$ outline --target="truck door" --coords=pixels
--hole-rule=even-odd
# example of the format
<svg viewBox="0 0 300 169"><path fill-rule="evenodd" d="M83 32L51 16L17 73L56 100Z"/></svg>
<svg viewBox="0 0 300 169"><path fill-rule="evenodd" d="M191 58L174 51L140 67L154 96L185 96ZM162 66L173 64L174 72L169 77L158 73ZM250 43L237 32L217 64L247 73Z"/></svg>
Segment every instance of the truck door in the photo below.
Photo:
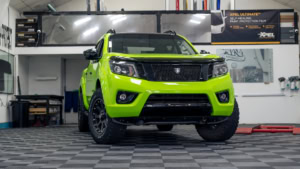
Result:
<svg viewBox="0 0 300 169"><path fill-rule="evenodd" d="M92 96L96 89L96 84L98 77L96 76L98 76L97 72L99 64L99 60L91 60L89 64L88 69L86 73L86 93L88 101L89 103ZM104 41L103 39L97 44L96 48L97 54L99 55L99 59L102 54L102 50Z"/></svg>

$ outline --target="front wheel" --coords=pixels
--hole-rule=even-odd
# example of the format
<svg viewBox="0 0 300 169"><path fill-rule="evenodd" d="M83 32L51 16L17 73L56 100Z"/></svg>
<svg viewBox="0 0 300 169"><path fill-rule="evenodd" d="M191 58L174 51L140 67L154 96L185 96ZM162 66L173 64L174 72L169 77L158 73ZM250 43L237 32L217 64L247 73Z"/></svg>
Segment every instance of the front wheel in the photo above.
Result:
<svg viewBox="0 0 300 169"><path fill-rule="evenodd" d="M196 129L198 133L204 140L209 141L224 141L229 139L234 135L239 123L239 109L237 103L235 99L234 109L232 114L226 121L219 124L205 125L196 125Z"/></svg>
<svg viewBox="0 0 300 169"><path fill-rule="evenodd" d="M90 104L88 120L89 122L89 128L91 132L91 134L95 142L99 144L104 144L115 143L119 141L123 136L125 134L126 126L115 123L111 119L106 112L106 111L102 95L101 89L97 89L94 93L91 100Z"/></svg>
<svg viewBox="0 0 300 169"><path fill-rule="evenodd" d="M82 94L80 92L79 96L78 101L78 128L80 132L88 132L89 130L88 122L88 118L85 114L85 110L86 111L84 107L82 98Z"/></svg>

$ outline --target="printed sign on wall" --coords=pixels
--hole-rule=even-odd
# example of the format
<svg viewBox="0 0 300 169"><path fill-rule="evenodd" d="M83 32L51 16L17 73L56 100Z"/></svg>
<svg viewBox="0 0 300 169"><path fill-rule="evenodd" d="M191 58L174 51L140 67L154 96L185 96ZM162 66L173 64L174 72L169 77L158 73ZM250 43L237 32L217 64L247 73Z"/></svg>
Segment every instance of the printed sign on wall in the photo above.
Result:
<svg viewBox="0 0 300 169"><path fill-rule="evenodd" d="M280 44L280 12L278 11L259 10L255 11L251 10L227 10L225 11L212 11L211 14L212 23L211 27L212 33L212 44Z"/></svg>
<svg viewBox="0 0 300 169"><path fill-rule="evenodd" d="M12 29L9 27L3 24L2 23L2 27L0 27L0 46L4 47L5 48L11 49L12 45L11 47L12 43Z"/></svg>
<svg viewBox="0 0 300 169"><path fill-rule="evenodd" d="M230 70L230 72L233 82L238 83L268 83L273 82L273 49L217 49L217 54L224 58Z"/></svg>

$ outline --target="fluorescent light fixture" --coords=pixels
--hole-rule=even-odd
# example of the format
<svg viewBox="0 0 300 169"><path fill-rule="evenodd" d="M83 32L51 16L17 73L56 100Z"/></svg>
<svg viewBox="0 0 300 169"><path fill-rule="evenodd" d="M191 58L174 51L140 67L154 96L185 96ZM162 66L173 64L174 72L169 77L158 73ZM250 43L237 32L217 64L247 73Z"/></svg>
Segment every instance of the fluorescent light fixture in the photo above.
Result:
<svg viewBox="0 0 300 169"><path fill-rule="evenodd" d="M122 21L126 20L128 18L126 16L113 20L113 22L111 23L115 24Z"/></svg>
<svg viewBox="0 0 300 169"><path fill-rule="evenodd" d="M201 24L201 21L199 21L191 19L191 20L188 21L195 24Z"/></svg>
<svg viewBox="0 0 300 169"><path fill-rule="evenodd" d="M87 36L96 32L99 28L100 27L93 27L93 28L86 30L83 34L83 36Z"/></svg>
<svg viewBox="0 0 300 169"><path fill-rule="evenodd" d="M87 18L80 19L74 22L74 25L77 26L87 22L91 20L91 17L85 17Z"/></svg>
<svg viewBox="0 0 300 169"><path fill-rule="evenodd" d="M124 15L111 15L109 16L110 20L114 21L112 20L116 20L120 18L124 17Z"/></svg>
<svg viewBox="0 0 300 169"><path fill-rule="evenodd" d="M196 15L192 15L200 19L205 19L206 17L202 14L194 14Z"/></svg>

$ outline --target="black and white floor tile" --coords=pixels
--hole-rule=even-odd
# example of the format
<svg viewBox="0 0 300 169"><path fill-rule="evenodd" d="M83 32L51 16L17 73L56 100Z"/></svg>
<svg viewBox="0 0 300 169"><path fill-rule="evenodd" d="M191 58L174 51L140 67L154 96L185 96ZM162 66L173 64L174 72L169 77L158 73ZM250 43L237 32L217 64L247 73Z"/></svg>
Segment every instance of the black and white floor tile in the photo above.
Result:
<svg viewBox="0 0 300 169"><path fill-rule="evenodd" d="M193 126L176 126L174 130L170 132L158 132L154 126L142 127L129 127L127 131L126 136L120 143L113 145L99 145L94 143L89 133L79 133L76 126L63 126L61 127L31 128L21 129L6 129L0 130L0 168L11 169L100 169L116 168L121 169L131 168L136 169L193 169L197 168L204 169L300 169L300 135L293 135L289 133L257 133L250 135L235 135L231 140L224 142L206 142L198 135Z"/></svg>

